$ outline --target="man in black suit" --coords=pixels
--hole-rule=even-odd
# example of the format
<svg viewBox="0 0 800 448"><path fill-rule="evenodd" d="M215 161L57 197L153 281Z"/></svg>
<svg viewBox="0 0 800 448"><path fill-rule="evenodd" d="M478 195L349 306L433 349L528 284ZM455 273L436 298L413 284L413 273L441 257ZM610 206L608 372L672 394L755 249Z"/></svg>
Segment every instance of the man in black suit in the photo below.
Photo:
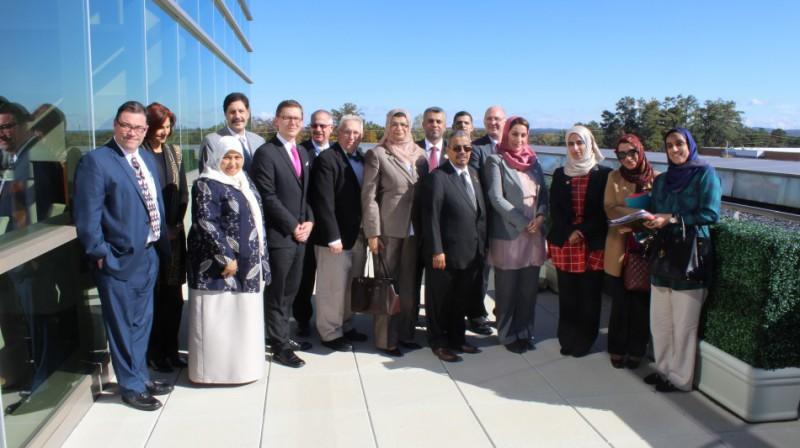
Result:
<svg viewBox="0 0 800 448"><path fill-rule="evenodd" d="M353 349L351 341L366 341L366 335L357 332L351 325L350 294L350 285L353 278L363 273L366 260L366 242L361 226L361 207L360 198L364 167L362 154L358 151L364 124L360 117L346 114L340 121L337 132L338 142L319 155L313 166L310 199L316 222L312 240L317 262L316 325L323 345L336 351L349 351Z"/></svg>
<svg viewBox="0 0 800 448"><path fill-rule="evenodd" d="M484 126L487 134L472 142L473 149L469 165L479 173L481 173L486 159L491 155L496 153L496 148L502 138L502 133L506 118L505 112L501 106L490 106L486 111L484 117ZM488 335L492 333L487 320L487 312L483 300L487 291L491 267L487 263L484 268L482 287L482 293L479 300L467 306L467 315L470 331L480 334Z"/></svg>
<svg viewBox="0 0 800 448"><path fill-rule="evenodd" d="M316 271L316 259L314 251L314 244L307 244L304 258L301 282L293 304L293 315L297 324L297 336L306 337L310 336L310 320L313 313L311 297L314 290ZM333 128L332 114L325 110L318 110L311 114L310 124L311 138L301 143L302 147L307 151L310 167L313 167L315 159L325 150L330 147L329 139Z"/></svg>
<svg viewBox="0 0 800 448"><path fill-rule="evenodd" d="M428 161L429 171L436 169L440 164L446 160L444 149L446 142L444 138L446 130L446 114L442 108L434 106L426 109L423 114L422 126L425 134L425 139L414 142L425 151L425 156Z"/></svg>
<svg viewBox="0 0 800 448"><path fill-rule="evenodd" d="M478 349L465 341L465 307L480 291L486 247L487 230L486 207L477 171L469 167L469 160L472 149L468 133L456 131L448 142L447 151L449 161L424 179L425 194L424 207L428 218L424 224L424 252L426 256L426 308L429 342L434 353L441 361L452 362L462 360L454 351L469 353L479 353Z"/></svg>
<svg viewBox="0 0 800 448"><path fill-rule="evenodd" d="M265 290L265 317L267 334L274 360L289 367L301 367L306 363L295 354L295 350L311 348L311 343L296 344L289 338L292 304L299 285L306 243L313 227L313 213L307 203L310 176L307 152L297 148L295 140L303 126L303 107L295 100L285 100L278 105L275 118L278 132L276 136L256 150L249 173L261 195L267 229L267 238L273 282Z"/></svg>

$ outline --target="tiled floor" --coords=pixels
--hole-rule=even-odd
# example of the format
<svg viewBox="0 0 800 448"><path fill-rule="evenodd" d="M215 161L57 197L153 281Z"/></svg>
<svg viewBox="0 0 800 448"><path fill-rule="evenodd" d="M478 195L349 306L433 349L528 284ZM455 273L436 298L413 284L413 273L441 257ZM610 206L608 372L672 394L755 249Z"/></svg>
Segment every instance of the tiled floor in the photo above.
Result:
<svg viewBox="0 0 800 448"><path fill-rule="evenodd" d="M748 425L699 393L658 395L640 379L651 371L646 366L634 371L612 369L602 348L606 347L604 333L598 340L593 354L581 359L561 357L555 336L557 297L550 292L541 294L537 312L537 349L520 357L497 345L495 337L468 337L484 351L478 355L464 355L463 363L443 364L427 349L407 353L403 358L388 358L374 352L369 342L358 344L354 353L333 353L316 343L312 351L300 354L308 363L298 371L267 362L267 377L256 383L238 387L200 387L189 384L184 371L167 378L176 381L176 387L159 412L139 412L122 405L117 395L101 396L67 441L66 447L396 447L725 447L800 447L800 422ZM367 316L356 319L357 328L368 333L371 325ZM418 341L424 341L424 332L418 332Z"/></svg>

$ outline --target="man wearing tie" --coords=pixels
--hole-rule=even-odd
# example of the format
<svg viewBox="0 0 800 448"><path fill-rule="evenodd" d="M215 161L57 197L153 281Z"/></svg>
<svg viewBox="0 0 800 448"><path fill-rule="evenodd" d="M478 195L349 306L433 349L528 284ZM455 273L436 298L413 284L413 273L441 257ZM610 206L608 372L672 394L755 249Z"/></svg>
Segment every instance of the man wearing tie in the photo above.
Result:
<svg viewBox="0 0 800 448"><path fill-rule="evenodd" d="M227 126L205 136L200 149L199 166L199 173L203 172L206 156L209 151L209 147L216 147L219 143L220 138L224 136L234 136L239 140L242 146L244 157L244 170L249 170L254 154L257 148L264 144L265 140L260 136L252 132L245 130L250 118L249 99L243 93L233 92L226 96L223 103L223 109Z"/></svg>
<svg viewBox="0 0 800 448"><path fill-rule="evenodd" d="M278 132L272 139L257 149L250 170L250 175L262 198L272 276L272 281L265 291L265 316L268 341L275 361L290 367L302 367L305 363L294 351L311 348L311 343L296 344L289 336L292 305L300 283L305 246L313 227L313 214L307 202L309 187L309 166L307 152L297 147L296 138L303 127L303 108L296 100L284 100L277 106L275 120Z"/></svg>
<svg viewBox="0 0 800 448"><path fill-rule="evenodd" d="M437 168L442 162L446 160L444 148L446 144L444 137L446 130L446 115L443 109L434 106L426 109L423 114L423 120L422 125L425 135L425 139L414 142L425 151L426 160L428 160L429 172Z"/></svg>
<svg viewBox="0 0 800 448"><path fill-rule="evenodd" d="M91 271L99 293L112 362L119 385L123 401L136 409L153 411L161 407L161 402L152 396L170 393L172 385L150 380L146 359L147 346L152 323L153 291L159 267L159 257L169 259L169 250L163 206L154 158L146 151L140 149L147 127L145 108L139 102L129 101L120 106L113 123L114 135L106 144L87 153L81 159L75 171L74 216L78 237L91 264Z"/></svg>
<svg viewBox="0 0 800 448"><path fill-rule="evenodd" d="M354 115L344 115L340 121L337 133L338 142L319 156L313 165L310 201L314 211L315 225L312 240L317 262L316 325L323 345L337 351L352 351L352 341L364 341L368 338L354 329L351 324L350 289L352 278L363 274L366 260L366 241L361 226L361 209L360 198L364 169L363 157L359 150L363 126L362 118Z"/></svg>
<svg viewBox="0 0 800 448"><path fill-rule="evenodd" d="M478 349L465 341L465 307L480 291L486 247L487 229L486 209L478 173L468 165L472 148L469 135L462 131L456 131L449 140L447 147L448 161L425 178L423 206L428 219L423 221L424 243L423 251L426 257L426 314L428 322L427 328L430 346L436 356L443 361L451 363L462 359L454 352L479 353Z"/></svg>
<svg viewBox="0 0 800 448"><path fill-rule="evenodd" d="M297 324L297 336L306 337L310 336L310 320L313 313L311 298L314 289L317 264L314 249L314 244L307 244L304 258L302 275L299 289L293 304L293 315ZM307 151L310 167L313 167L315 160L322 152L330 147L329 139L333 128L333 121L332 116L327 110L318 110L311 114L310 124L311 138L299 144Z"/></svg>

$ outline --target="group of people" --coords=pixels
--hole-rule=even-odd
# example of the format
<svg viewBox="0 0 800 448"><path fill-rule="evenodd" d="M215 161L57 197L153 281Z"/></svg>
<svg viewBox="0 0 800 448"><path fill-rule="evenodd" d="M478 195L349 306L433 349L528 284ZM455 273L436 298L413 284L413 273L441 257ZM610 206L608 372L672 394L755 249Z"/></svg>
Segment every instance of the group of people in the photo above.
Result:
<svg viewBox="0 0 800 448"><path fill-rule="evenodd" d="M202 384L242 384L263 377L265 341L274 362L296 368L306 364L297 352L310 349L311 316L323 347L346 352L369 337L353 329L350 288L371 257L374 271L392 279L399 298L399 311L373 315L373 342L379 351L393 358L423 346L414 338L420 320L422 276L428 345L438 358L449 363L481 351L466 339L465 332L492 335L484 300L491 270L495 279L495 315L498 341L513 354L534 350L534 325L540 268L549 256L557 271L559 295L558 337L562 354L579 357L589 353L597 337L604 281L613 298L608 347L613 367L637 367L644 355L652 327L657 373L645 379L662 391L690 388L700 308L705 294L706 282L675 282L653 276L653 295L626 290L620 279L624 256L639 244L631 227L608 227L608 219L627 214L626 197L650 191L653 219L644 225L652 230L676 227L676 222L700 226L703 238L718 215L720 188L715 172L697 157L697 147L688 131L679 127L665 134L670 169L657 177L636 135L624 135L615 149L622 166L613 171L599 164L603 157L590 130L578 125L566 132L567 162L555 171L550 187L529 140L530 123L523 117L506 117L502 107L490 106L483 119L487 135L472 141L473 117L467 112L456 113L448 139L445 111L434 106L423 113L424 140L412 140L413 117L403 108L387 112L384 136L373 149L360 148L364 122L358 115L343 115L334 128L332 113L320 109L310 116L311 139L297 142L304 125L304 108L294 100L281 101L275 112L276 135L268 141L246 129L250 116L249 100L241 93L230 93L223 102L226 126L204 138L199 154L200 174L191 189L192 223L187 239L182 224L189 196L180 147L168 143L176 116L160 103L146 107L133 101L121 105L114 120L114 136L109 142L83 156L75 174L74 219L100 294L111 354L123 401L138 409L154 410L162 404L153 396L170 392L172 385L149 379L148 366L164 371L187 365L178 354L177 337L182 307L181 285L188 280L188 372L190 381ZM296 320L296 341L291 335L291 318Z"/></svg>

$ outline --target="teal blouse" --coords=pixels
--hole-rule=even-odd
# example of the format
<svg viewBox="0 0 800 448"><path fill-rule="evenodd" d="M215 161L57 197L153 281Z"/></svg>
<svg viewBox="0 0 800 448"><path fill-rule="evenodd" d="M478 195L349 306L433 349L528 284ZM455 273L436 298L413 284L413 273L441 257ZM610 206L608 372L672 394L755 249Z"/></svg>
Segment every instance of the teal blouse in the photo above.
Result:
<svg viewBox="0 0 800 448"><path fill-rule="evenodd" d="M698 226L698 236L705 238L710 237L709 225L716 223L719 218L721 195L721 188L720 181L713 169L706 169L696 174L685 188L677 193L668 191L665 186L666 176L662 174L656 177L651 194L651 202L649 211L653 213L666 213L679 215L687 226L692 225ZM651 283L656 286L666 287L676 290L700 289L708 286L707 282L675 281L651 274ZM668 225L675 232L680 232L680 225Z"/></svg>

